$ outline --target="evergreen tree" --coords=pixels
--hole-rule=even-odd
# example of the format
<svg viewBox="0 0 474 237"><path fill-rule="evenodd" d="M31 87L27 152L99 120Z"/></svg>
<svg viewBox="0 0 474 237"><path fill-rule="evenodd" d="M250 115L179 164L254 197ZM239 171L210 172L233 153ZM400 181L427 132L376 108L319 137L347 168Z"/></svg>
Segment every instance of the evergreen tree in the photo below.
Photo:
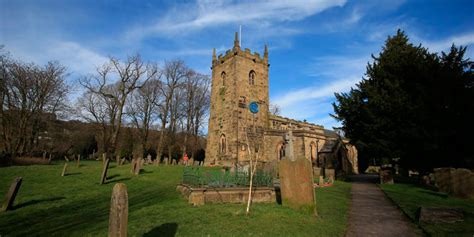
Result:
<svg viewBox="0 0 474 237"><path fill-rule="evenodd" d="M361 167L367 166L368 161L375 159L379 161L387 159L400 158L401 165L407 168L414 168L420 170L426 170L439 166L472 166L471 162L474 152L468 149L469 138L473 131L473 96L473 79L472 62L464 58L466 47L457 48L453 45L449 53L442 53L438 55L421 46L414 46L403 32L399 30L396 35L388 38L380 54L376 57L372 55L373 61L367 65L366 77L348 93L336 93L337 103L333 104L335 112L335 118L342 122L345 134L359 150Z"/></svg>

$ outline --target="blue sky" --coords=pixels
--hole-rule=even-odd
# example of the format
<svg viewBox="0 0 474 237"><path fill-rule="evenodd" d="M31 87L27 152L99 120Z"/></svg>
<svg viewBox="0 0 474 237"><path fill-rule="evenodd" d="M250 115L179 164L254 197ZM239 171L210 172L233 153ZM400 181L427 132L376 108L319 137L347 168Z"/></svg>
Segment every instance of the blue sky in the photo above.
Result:
<svg viewBox="0 0 474 237"><path fill-rule="evenodd" d="M79 77L94 72L96 66L104 63L108 56L123 58L138 51L146 60L161 62L165 60L182 59L193 68L202 73L210 74L211 52L215 47L219 54L232 47L234 33L242 24L242 47L263 53L264 44L269 44L270 74L270 101L280 106L284 116L320 124L328 128L340 125L328 115L333 112L331 104L334 100L333 92L346 92L362 79L371 54L378 54L388 35L393 35L398 28L404 30L415 44L422 44L435 52L448 49L452 44L468 46L467 56L474 59L474 1L436 1L371 0L353 1L346 0L228 1L125 1L120 0L52 1L8 1L0 0L0 42L17 59L42 64L50 60L57 60L69 68L70 75L68 79L73 85ZM77 88L70 96L73 100L80 92Z"/></svg>

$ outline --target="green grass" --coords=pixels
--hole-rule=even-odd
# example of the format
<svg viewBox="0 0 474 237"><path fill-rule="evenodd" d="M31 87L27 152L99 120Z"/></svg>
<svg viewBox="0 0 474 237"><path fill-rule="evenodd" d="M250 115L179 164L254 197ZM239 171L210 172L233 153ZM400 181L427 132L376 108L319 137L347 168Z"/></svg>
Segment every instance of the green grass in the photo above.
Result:
<svg viewBox="0 0 474 237"><path fill-rule="evenodd" d="M130 164L119 167L112 164L107 175L112 178L105 185L99 185L101 169L101 161L82 161L82 166L78 169L72 161L68 166L68 176L60 177L63 165L11 167L0 168L0 197L4 196L15 176L23 176L23 183L15 202L16 209L0 214L0 236L107 236L109 208L112 189L115 183L122 182L128 186L129 206L129 217L128 232L129 236L294 236L343 236L346 228L350 198L350 183L336 182L334 186L316 190L318 217L311 216L276 204L253 204L249 216L245 216L245 204L218 204L193 207L175 191L176 185L181 181L183 168L176 166L145 166L143 173L135 177L130 172Z"/></svg>
<svg viewBox="0 0 474 237"><path fill-rule="evenodd" d="M407 184L386 184L384 185L380 185L384 192L414 221L415 221L417 209L421 206L428 207L458 207L463 208L465 216L465 221L451 224L432 224L420 223L420 226L429 234L433 236L468 236L472 237L474 233L474 200L467 200L450 197L444 194L436 192L413 185Z"/></svg>

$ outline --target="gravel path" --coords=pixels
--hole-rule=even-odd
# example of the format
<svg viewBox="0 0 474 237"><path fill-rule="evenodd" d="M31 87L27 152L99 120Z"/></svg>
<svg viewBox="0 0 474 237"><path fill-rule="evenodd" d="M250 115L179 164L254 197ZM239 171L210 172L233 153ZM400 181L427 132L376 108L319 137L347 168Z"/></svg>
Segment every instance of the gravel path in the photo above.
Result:
<svg viewBox="0 0 474 237"><path fill-rule="evenodd" d="M351 209L349 219L349 226L345 237L390 236L401 236L406 237L422 235L422 231L411 222L403 214L385 195L374 183L378 181L378 175L358 175L352 177L352 198Z"/></svg>

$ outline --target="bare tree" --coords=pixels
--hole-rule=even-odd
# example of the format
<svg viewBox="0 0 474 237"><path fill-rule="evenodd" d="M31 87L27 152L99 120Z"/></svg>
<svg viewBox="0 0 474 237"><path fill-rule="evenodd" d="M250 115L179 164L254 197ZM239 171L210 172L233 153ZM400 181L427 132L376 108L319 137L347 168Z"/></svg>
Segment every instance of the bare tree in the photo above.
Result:
<svg viewBox="0 0 474 237"><path fill-rule="evenodd" d="M182 83L189 71L185 65L183 61L179 60L172 61L166 62L163 71L162 84L161 89L163 97L163 100L159 107L159 118L161 122L159 139L157 149L157 156L159 160L163 153L164 142L165 134L165 130L168 134L168 139L175 132L177 117L177 113L178 109L177 105L173 105L181 98L177 95ZM169 123L168 129L165 126ZM170 146L168 148L169 152L170 152ZM171 157L171 154L168 155Z"/></svg>
<svg viewBox="0 0 474 237"><path fill-rule="evenodd" d="M202 118L206 113L209 107L209 90L210 80L208 76L197 73L193 71L190 71L187 76L183 87L185 94L185 100L183 104L183 110L185 111L184 120L185 118L184 127L184 140L182 148L182 155L187 152L188 137L191 136L194 138L194 143L192 148L194 153L196 148L198 139L197 135L202 122Z"/></svg>
<svg viewBox="0 0 474 237"><path fill-rule="evenodd" d="M158 107L163 99L161 87L161 81L158 79L153 79L148 81L140 88L133 93L130 99L131 99L126 108L126 111L129 116L134 127L138 129L139 133L141 148L143 155L146 150L149 136L150 129L153 123L157 120L158 116ZM162 76L160 71L158 78Z"/></svg>
<svg viewBox="0 0 474 237"><path fill-rule="evenodd" d="M40 133L45 130L45 123L49 120L53 120L58 112L66 108L67 100L66 96L69 88L64 79L67 76L65 67L56 62L49 62L43 68L34 64L27 64L11 59L7 53L0 54L0 100L2 104L0 111L1 129L1 136L6 152L14 157L20 154L31 152L35 149L39 142Z"/></svg>
<svg viewBox="0 0 474 237"><path fill-rule="evenodd" d="M158 74L158 68L156 64L144 63L138 54L133 56L128 57L124 63L114 58L110 58L108 63L97 69L97 74L92 76L83 78L80 82L82 86L86 88L86 93L92 93L102 98L102 101L110 101L116 109L109 112L116 112L108 117L108 124L111 128L110 139L102 139L110 141L106 152L110 154L114 154L116 150L119 135L123 120L122 119L126 103L129 96L133 91L142 87L146 81L157 76ZM108 135L104 131L103 134ZM116 82L113 81L117 78Z"/></svg>
<svg viewBox="0 0 474 237"><path fill-rule="evenodd" d="M270 109L270 113L274 115L280 115L281 111L281 108L276 104L270 104L269 109Z"/></svg>

